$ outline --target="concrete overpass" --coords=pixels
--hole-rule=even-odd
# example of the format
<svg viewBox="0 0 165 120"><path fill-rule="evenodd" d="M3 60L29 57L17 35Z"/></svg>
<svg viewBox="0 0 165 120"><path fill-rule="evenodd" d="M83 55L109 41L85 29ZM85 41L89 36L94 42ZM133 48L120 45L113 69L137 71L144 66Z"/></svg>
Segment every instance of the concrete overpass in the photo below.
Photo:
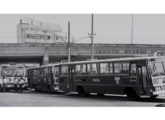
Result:
<svg viewBox="0 0 165 120"><path fill-rule="evenodd" d="M62 44L57 44L27 43L13 43L7 44L1 43L0 46L0 63L16 62L19 63L37 63L42 64L53 63L58 62L62 60L67 60L67 52L66 47ZM160 50L164 52L165 54L165 45L160 45L140 44L95 44L95 58L101 59L108 58L121 57L136 56L140 56L151 55L156 51ZM90 58L90 44L74 44L71 49L71 55L72 61L88 59Z"/></svg>

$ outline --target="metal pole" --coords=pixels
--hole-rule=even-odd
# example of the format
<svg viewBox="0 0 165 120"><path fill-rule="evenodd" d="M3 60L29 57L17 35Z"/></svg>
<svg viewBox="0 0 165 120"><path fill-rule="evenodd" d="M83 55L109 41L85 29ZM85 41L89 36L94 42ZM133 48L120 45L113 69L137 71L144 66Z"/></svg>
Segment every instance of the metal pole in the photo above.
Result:
<svg viewBox="0 0 165 120"><path fill-rule="evenodd" d="M132 15L132 20L131 33L131 44L133 44L133 33L134 27L133 29L134 25L134 15Z"/></svg>
<svg viewBox="0 0 165 120"><path fill-rule="evenodd" d="M92 13L91 18L91 60L95 59L94 58L94 36L93 38L94 32L94 15Z"/></svg>
<svg viewBox="0 0 165 120"><path fill-rule="evenodd" d="M71 60L71 51L70 38L70 20L68 23L68 47L67 45L68 49L68 62L72 61Z"/></svg>

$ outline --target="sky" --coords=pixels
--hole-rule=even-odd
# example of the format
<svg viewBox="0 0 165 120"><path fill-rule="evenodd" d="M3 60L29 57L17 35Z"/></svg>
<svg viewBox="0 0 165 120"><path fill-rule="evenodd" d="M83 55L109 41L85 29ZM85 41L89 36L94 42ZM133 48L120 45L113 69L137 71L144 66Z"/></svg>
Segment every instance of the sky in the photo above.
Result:
<svg viewBox="0 0 165 120"><path fill-rule="evenodd" d="M67 22L70 21L71 23L71 32L77 41L81 38L88 36L88 32L89 34L91 30L91 14L0 14L0 43L15 43L17 42L17 38L16 25L18 24L21 17L26 17L33 18L39 21L47 23L59 24L64 32L67 32ZM94 42L97 43L109 43L130 44L131 42L132 15L130 14L94 14L94 33L97 33L94 37ZM133 29L133 44L165 44L165 14L134 14ZM86 38L79 40L79 42L90 42L90 39Z"/></svg>

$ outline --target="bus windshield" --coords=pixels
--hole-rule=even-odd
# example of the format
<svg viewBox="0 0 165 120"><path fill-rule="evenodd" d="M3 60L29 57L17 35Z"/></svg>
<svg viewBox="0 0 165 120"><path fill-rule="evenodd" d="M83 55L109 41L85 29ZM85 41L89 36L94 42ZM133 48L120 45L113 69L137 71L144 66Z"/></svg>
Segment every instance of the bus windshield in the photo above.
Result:
<svg viewBox="0 0 165 120"><path fill-rule="evenodd" d="M158 76L165 75L164 66L163 61L153 61L149 62L149 67L150 65L151 72L153 76Z"/></svg>
<svg viewBox="0 0 165 120"><path fill-rule="evenodd" d="M11 77L22 77L24 75L24 71L23 67L14 67L6 66L2 66L1 70L1 74L2 76Z"/></svg>

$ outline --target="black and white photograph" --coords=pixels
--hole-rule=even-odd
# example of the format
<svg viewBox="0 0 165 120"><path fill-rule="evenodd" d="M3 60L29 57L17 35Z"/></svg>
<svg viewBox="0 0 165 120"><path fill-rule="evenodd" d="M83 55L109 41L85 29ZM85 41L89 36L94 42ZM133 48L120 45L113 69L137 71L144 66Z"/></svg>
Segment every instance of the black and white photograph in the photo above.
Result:
<svg viewBox="0 0 165 120"><path fill-rule="evenodd" d="M7 0L0 2L0 118L7 120L59 120L101 120L105 119L116 120L138 120L142 119L151 120L158 120L164 118L165 97L165 11L164 2L160 0L71 0L13 0L15 1Z"/></svg>
<svg viewBox="0 0 165 120"><path fill-rule="evenodd" d="M4 14L0 14L0 22L1 30L0 37L0 77L1 83L0 89L1 93L0 106L23 106L28 107L39 106L59 106L76 106L80 107L85 106L101 106L105 107L110 106L122 106L126 107L131 106L137 107L154 106L165 106L165 36L165 14L94 14L89 14Z"/></svg>

